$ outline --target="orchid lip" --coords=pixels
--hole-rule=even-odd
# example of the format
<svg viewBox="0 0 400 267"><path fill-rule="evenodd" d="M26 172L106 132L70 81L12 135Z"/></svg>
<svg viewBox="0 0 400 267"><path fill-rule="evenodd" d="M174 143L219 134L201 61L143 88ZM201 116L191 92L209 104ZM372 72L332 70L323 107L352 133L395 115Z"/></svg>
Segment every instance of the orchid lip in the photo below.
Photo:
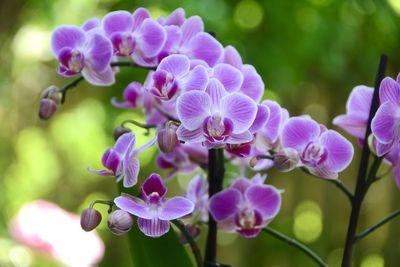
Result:
<svg viewBox="0 0 400 267"><path fill-rule="evenodd" d="M310 142L306 147L303 152L302 155L302 161L306 164L314 167L318 165L323 163L327 158L328 154L328 151L318 143Z"/></svg>
<svg viewBox="0 0 400 267"><path fill-rule="evenodd" d="M221 114L217 113L212 116L207 117L204 121L203 126L203 127L206 137L210 142L219 141L225 142L228 138L231 133L233 128L231 119L226 118L222 119Z"/></svg>
<svg viewBox="0 0 400 267"><path fill-rule="evenodd" d="M62 49L59 54L59 60L61 64L62 69L64 70L66 74L72 75L78 73L83 69L85 61L84 56L81 52L76 49L72 49L67 47L67 48Z"/></svg>
<svg viewBox="0 0 400 267"><path fill-rule="evenodd" d="M120 57L127 57L131 55L134 51L136 44L135 40L130 33L127 32L123 33L118 32L120 33L114 33L111 37L111 41L113 45L114 51L115 54Z"/></svg>

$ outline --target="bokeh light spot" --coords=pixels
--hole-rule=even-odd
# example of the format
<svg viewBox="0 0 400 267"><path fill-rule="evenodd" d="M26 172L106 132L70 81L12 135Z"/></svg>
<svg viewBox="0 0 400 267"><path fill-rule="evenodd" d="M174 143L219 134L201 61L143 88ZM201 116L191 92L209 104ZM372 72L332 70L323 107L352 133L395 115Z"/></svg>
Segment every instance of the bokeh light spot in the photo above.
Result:
<svg viewBox="0 0 400 267"><path fill-rule="evenodd" d="M396 13L400 14L400 1L398 0L388 0L388 2L389 4Z"/></svg>
<svg viewBox="0 0 400 267"><path fill-rule="evenodd" d="M255 1L246 0L238 3L235 9L234 16L234 20L236 24L240 27L244 29L253 29L259 26L261 23L263 19L263 9L261 5Z"/></svg>
<svg viewBox="0 0 400 267"><path fill-rule="evenodd" d="M322 213L319 205L314 202L310 201L307 201L300 203L296 210L295 215L293 230L296 238L305 243L310 243L316 241L320 236L322 232L323 227L322 222Z"/></svg>
<svg viewBox="0 0 400 267"><path fill-rule="evenodd" d="M369 255L363 259L361 264L360 267L384 267L384 260L382 256L378 254L371 254Z"/></svg>

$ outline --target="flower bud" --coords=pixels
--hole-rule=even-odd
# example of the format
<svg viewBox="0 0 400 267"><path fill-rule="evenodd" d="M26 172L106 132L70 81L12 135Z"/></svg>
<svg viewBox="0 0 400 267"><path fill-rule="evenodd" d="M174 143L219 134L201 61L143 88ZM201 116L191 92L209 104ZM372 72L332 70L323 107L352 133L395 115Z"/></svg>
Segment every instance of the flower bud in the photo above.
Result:
<svg viewBox="0 0 400 267"><path fill-rule="evenodd" d="M110 214L110 215L107 222L108 227L113 234L118 235L122 235L128 232L131 228L134 222L133 217L127 212L123 210L117 210Z"/></svg>
<svg viewBox="0 0 400 267"><path fill-rule="evenodd" d="M256 156L252 158L251 158L249 162L249 166L252 168L253 168L257 165L258 161L257 156Z"/></svg>
<svg viewBox="0 0 400 267"><path fill-rule="evenodd" d="M61 103L62 98L62 94L59 90L59 88L53 85L51 86L50 86L45 90L43 92L41 96L42 99L44 99L44 98L53 100L57 105Z"/></svg>
<svg viewBox="0 0 400 267"><path fill-rule="evenodd" d="M88 232L91 231L97 227L100 223L102 219L100 212L95 209L91 208L87 208L82 212L81 217L80 224L81 222L81 227L83 230Z"/></svg>
<svg viewBox="0 0 400 267"><path fill-rule="evenodd" d="M159 130L157 134L157 139L158 145L160 150L165 153L169 153L173 151L177 145L178 141L177 137L176 130L177 129L175 125L168 125L164 128Z"/></svg>
<svg viewBox="0 0 400 267"><path fill-rule="evenodd" d="M118 127L114 130L113 135L115 141L117 141L118 138L122 135L126 133L128 133L132 131L128 128L120 126L121 127Z"/></svg>
<svg viewBox="0 0 400 267"><path fill-rule="evenodd" d="M295 149L289 148L285 148L281 150L274 154L274 165L279 171L283 172L287 172L293 170L297 165L300 159L298 153Z"/></svg>
<svg viewBox="0 0 400 267"><path fill-rule="evenodd" d="M50 119L56 111L57 109L57 104L54 100L45 98L44 98L40 100L39 115L40 119L45 120Z"/></svg>
<svg viewBox="0 0 400 267"><path fill-rule="evenodd" d="M200 229L199 227L192 224L186 224L185 226L186 230L193 240L195 240L199 237L200 233ZM188 242L188 241L185 236L184 236L182 232L179 236L179 240L181 244L187 244Z"/></svg>

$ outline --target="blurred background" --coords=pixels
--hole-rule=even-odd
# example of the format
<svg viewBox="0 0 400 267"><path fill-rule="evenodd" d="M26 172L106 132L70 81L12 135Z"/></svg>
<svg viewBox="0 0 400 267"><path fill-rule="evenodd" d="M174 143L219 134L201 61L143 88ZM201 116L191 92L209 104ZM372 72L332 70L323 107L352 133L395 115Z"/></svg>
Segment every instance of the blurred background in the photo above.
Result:
<svg viewBox="0 0 400 267"><path fill-rule="evenodd" d="M187 16L200 15L205 22L206 30L215 32L223 45L232 44L238 49L246 63L253 64L263 78L267 88L265 97L279 101L292 115L309 114L318 121L334 128L331 122L334 117L345 112L345 103L352 88L360 84L373 86L380 54L385 52L389 58L388 76L395 77L400 70L400 0L267 0L263 1L245 0L179 0L139 1L95 0L1 0L0 5L0 242L0 266L64 266L50 257L36 252L14 241L9 234L9 222L24 204L36 199L46 199L71 212L78 213L94 199L111 199L118 193L114 180L89 173L86 168L100 169L100 159L105 149L113 144L112 131L123 119L134 118L141 120L140 113L133 111L121 111L111 107L110 98L114 96L120 97L125 86L132 80L143 81L146 73L137 69L122 70L115 85L107 88L93 87L84 82L68 93L66 102L49 122L39 121L37 114L40 92L50 85L62 86L69 80L59 77L55 72L57 64L50 53L50 38L52 30L59 24L81 25L86 19L94 16L103 17L108 11L122 9L131 11L140 6L147 7L154 16L166 15L178 7L184 7ZM282 211L270 226L305 243L317 252L333 267L339 266L351 207L344 195L331 184L296 171L286 174L273 171L268 172L268 182L284 190ZM228 263L235 267L259 266L278 267L308 267L314 264L302 253L269 235L261 234L255 239L242 239L238 235L219 234L219 258L221 263ZM369 267L398 266L400 247L400 220L395 220L359 242L355 254L354 266ZM400 193L390 174L372 187L365 200L358 229L367 227L400 206ZM105 255L99 266L130 266L130 261L126 238L111 235L103 222L98 231L106 246ZM352 164L340 177L350 188L354 188L360 152L352 138L345 134L355 144L356 156ZM151 150L141 155L141 163L149 173L155 169ZM187 181L183 178L173 182L175 192L182 192ZM145 143L146 137L138 130L139 143ZM204 240L203 235L199 242L203 248Z"/></svg>

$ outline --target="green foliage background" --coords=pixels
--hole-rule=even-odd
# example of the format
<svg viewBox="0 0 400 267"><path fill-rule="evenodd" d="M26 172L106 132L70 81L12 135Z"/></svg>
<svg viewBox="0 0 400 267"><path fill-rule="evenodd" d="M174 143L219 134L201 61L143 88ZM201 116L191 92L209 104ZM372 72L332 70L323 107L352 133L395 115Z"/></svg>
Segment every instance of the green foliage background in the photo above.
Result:
<svg viewBox="0 0 400 267"><path fill-rule="evenodd" d="M111 137L112 129L127 117L141 120L140 112L115 110L110 104L110 97L120 97L124 87L132 80L142 81L146 73L140 70L122 70L115 85L108 88L97 88L84 83L69 93L65 104L50 122L38 121L37 112L40 92L50 84L61 85L68 81L55 74L57 64L50 53L49 42L52 29L61 24L79 25L92 16L101 17L110 10L125 9L131 11L140 6L145 6L156 16L168 13L178 7L183 7L188 15L199 15L205 20L206 30L216 32L221 44L233 44L242 55L245 62L255 66L263 78L267 88L265 97L279 101L293 115L307 113L320 122L332 127L331 121L333 117L344 112L346 99L351 89L358 84L373 85L380 53L385 53L390 57L388 75L395 77L400 70L400 0L267 0L263 1L245 0L188 0L130 1L104 0L1 0L0 5L0 250L0 266L61 266L51 259L22 247L10 239L7 223L24 203L40 198L50 200L72 212L79 212L94 198L111 198L117 194L117 188L112 180L88 173L85 167L99 168L102 152L114 143ZM270 225L314 248L332 267L339 266L350 209L346 199L334 186L296 171L287 174L269 171L268 182L284 190L282 211ZM308 267L314 264L301 253L267 235L261 235L256 239L246 240L233 235L221 234L219 256L221 262L237 267L253 266ZM361 242L356 250L354 266L375 267L398 265L400 222L394 221ZM389 175L370 190L361 214L360 230L400 206L400 193ZM129 266L131 262L126 238L111 236L103 223L99 231L107 246L105 257L99 266ZM358 151L353 163L340 178L353 189L359 156ZM147 173L156 171L153 159L156 152L154 148L140 158ZM171 191L180 195L188 181L188 177L180 177L171 184ZM144 143L147 139L139 130L139 143ZM233 176L237 169L230 168L227 175ZM199 244L204 246L204 235Z"/></svg>

